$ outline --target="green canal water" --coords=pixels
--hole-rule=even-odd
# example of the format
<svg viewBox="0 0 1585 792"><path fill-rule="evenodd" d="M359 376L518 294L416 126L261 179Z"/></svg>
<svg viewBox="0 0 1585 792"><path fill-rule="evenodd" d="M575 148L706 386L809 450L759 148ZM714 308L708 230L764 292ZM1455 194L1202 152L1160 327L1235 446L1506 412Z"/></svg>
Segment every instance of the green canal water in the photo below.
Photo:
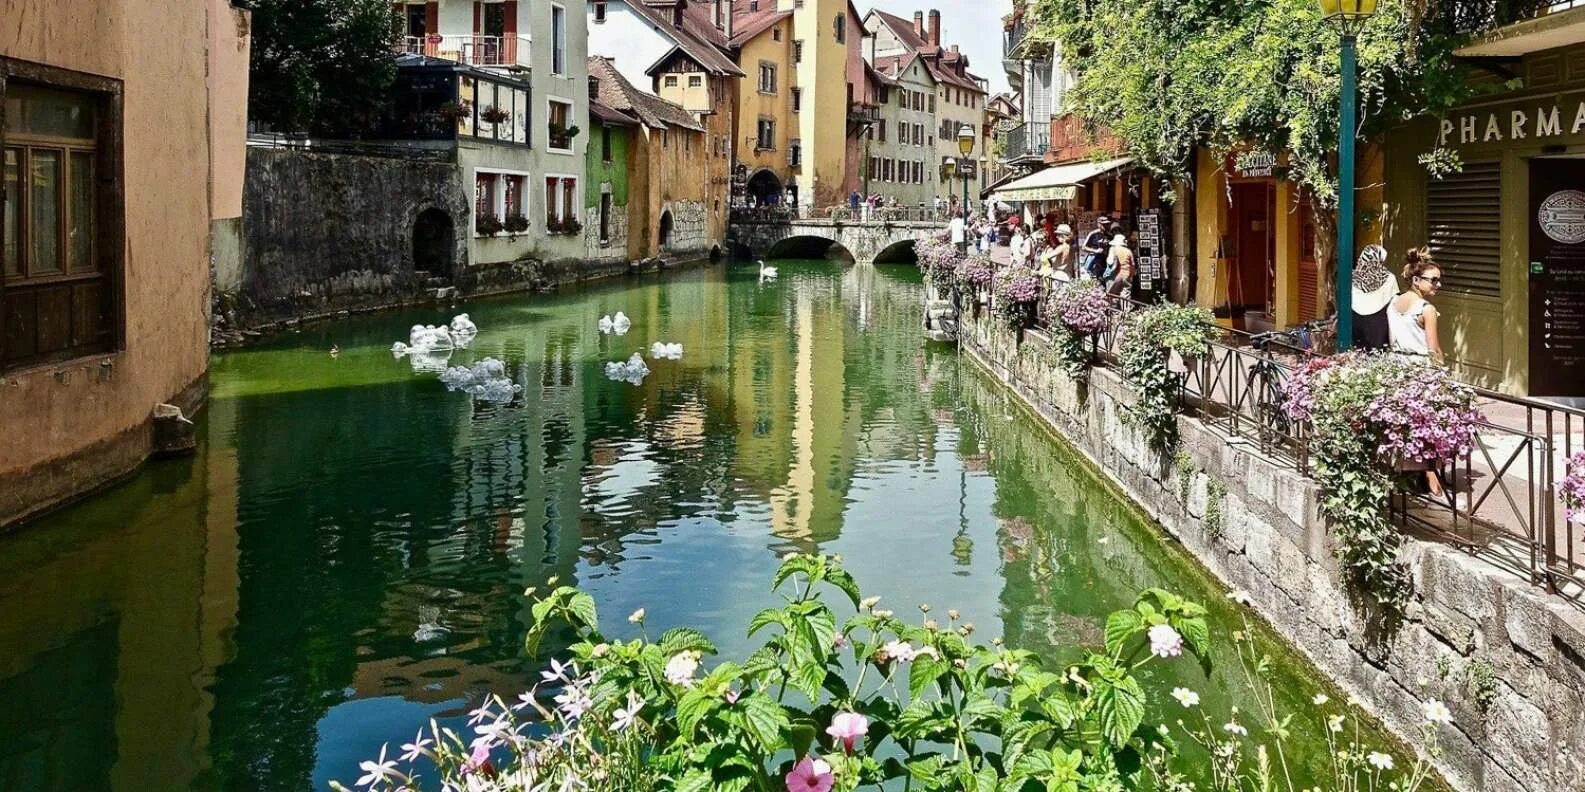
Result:
<svg viewBox="0 0 1585 792"><path fill-rule="evenodd" d="M451 355L453 365L496 355L525 390L511 406L478 405L387 351L415 322L443 323L454 311L414 309L314 326L267 346L215 356L196 457L155 463L116 488L0 541L0 790L305 790L356 777L356 762L409 737L430 718L455 719L488 690L512 699L534 676L521 654L526 589L557 575L594 593L611 634L627 635L629 612L644 606L652 629L684 624L705 628L730 655L748 650L747 619L772 601L767 579L789 549L841 553L864 587L902 614L922 602L960 610L979 632L1059 659L1101 641L1101 620L1147 586L1165 586L1211 606L1219 645L1210 680L1191 662L1146 665L1154 717L1178 718L1171 688L1194 687L1217 717L1251 696L1225 637L1241 624L1222 591L971 362L920 339L920 278L913 268L782 261L780 280L761 285L752 269L710 268L536 296L464 304L482 331L471 348ZM681 361L657 361L641 386L608 380L601 368L659 340L683 344ZM1306 712L1318 676L1264 637L1277 659L1274 684L1287 710ZM601 336L596 320L621 309L635 322L627 336ZM1319 762L1324 748L1309 743L1304 761Z"/></svg>

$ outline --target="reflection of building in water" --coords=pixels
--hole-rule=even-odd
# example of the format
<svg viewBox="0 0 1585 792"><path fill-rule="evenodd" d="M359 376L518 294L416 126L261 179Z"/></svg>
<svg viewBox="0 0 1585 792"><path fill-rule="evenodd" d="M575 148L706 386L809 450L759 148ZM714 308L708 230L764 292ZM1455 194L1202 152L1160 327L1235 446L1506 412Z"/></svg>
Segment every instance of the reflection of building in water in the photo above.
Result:
<svg viewBox="0 0 1585 792"><path fill-rule="evenodd" d="M238 465L233 451L205 442L196 459L165 463L130 481L113 500L87 502L61 514L47 530L30 531L8 539L0 568L0 698L7 710L0 718L0 787L11 789L188 789L210 773L212 695L208 687L217 667L228 659L238 600L236 517ZM209 421L224 426L234 419L233 403L219 398L209 406ZM197 519L171 520L172 515L203 515Z"/></svg>

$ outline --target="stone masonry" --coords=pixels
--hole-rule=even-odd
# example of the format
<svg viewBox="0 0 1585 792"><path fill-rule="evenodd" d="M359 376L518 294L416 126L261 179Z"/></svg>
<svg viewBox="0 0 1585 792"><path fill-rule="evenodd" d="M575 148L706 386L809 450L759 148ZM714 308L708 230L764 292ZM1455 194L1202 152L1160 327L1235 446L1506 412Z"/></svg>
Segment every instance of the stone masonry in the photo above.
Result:
<svg viewBox="0 0 1585 792"><path fill-rule="evenodd" d="M858 223L829 220L801 220L789 222L736 222L729 231L729 238L735 245L747 249L753 258L767 257L780 241L801 237L813 237L826 239L841 245L849 251L858 263L873 262L878 255L891 246L912 241L922 233L933 233L943 230L942 224L935 222L884 222Z"/></svg>
<svg viewBox="0 0 1585 792"><path fill-rule="evenodd" d="M707 210L704 202L694 201L675 201L663 203L661 213L670 212L672 219L671 239L663 248L662 253L707 251L714 242L709 235Z"/></svg>
<svg viewBox="0 0 1585 792"><path fill-rule="evenodd" d="M1560 792L1585 789L1585 613L1519 577L1444 545L1410 538L1404 554L1414 573L1416 596L1405 622L1383 643L1369 638L1340 578L1327 526L1318 513L1318 490L1314 481L1189 417L1179 416L1179 458L1169 458L1151 449L1140 433L1123 421L1121 408L1134 398L1131 389L1114 370L1094 369L1084 389L1056 365L1047 337L1029 330L1020 345L1013 333L988 320L963 322L960 348L1005 383L1080 450L1229 587L1248 591L1254 608L1325 673L1407 743L1417 745L1422 701L1437 697L1451 708L1455 725L1440 730L1444 754L1436 766L1456 789L1498 792ZM1220 509L1209 508L1208 497L1225 490Z"/></svg>

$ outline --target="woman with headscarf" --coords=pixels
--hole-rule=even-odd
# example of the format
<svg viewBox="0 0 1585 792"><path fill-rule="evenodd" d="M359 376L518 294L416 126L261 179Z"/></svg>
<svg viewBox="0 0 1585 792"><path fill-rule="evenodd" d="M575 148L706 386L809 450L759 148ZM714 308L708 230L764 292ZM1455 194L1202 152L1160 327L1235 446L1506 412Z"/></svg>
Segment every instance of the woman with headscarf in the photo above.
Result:
<svg viewBox="0 0 1585 792"><path fill-rule="evenodd" d="M1387 350L1391 346L1390 327L1387 308L1399 292L1397 278L1386 268L1387 252L1381 245L1367 245L1361 252L1352 278L1352 312L1355 348L1367 351Z"/></svg>

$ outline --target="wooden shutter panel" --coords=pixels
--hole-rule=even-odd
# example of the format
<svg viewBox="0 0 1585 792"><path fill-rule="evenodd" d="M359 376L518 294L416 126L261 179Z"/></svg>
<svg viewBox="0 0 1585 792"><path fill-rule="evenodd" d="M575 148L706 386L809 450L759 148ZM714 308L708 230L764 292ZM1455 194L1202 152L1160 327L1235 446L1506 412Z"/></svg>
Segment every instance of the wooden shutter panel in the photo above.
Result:
<svg viewBox="0 0 1585 792"><path fill-rule="evenodd" d="M1427 244L1441 269L1445 290L1495 297L1500 296L1500 219L1501 213L1500 162L1466 162L1461 173L1429 180L1427 188Z"/></svg>
<svg viewBox="0 0 1585 792"><path fill-rule="evenodd" d="M483 4L481 0L474 0L473 7L473 14L472 31L475 36L482 34Z"/></svg>
<svg viewBox="0 0 1585 792"><path fill-rule="evenodd" d="M425 23L426 35L431 37L438 36L440 32L438 23L439 9L439 5L438 0L431 0L426 4L425 19Z"/></svg>
<svg viewBox="0 0 1585 792"><path fill-rule="evenodd" d="M508 37L515 37L517 30L518 6L517 0L507 0L503 3L504 29L504 35Z"/></svg>

